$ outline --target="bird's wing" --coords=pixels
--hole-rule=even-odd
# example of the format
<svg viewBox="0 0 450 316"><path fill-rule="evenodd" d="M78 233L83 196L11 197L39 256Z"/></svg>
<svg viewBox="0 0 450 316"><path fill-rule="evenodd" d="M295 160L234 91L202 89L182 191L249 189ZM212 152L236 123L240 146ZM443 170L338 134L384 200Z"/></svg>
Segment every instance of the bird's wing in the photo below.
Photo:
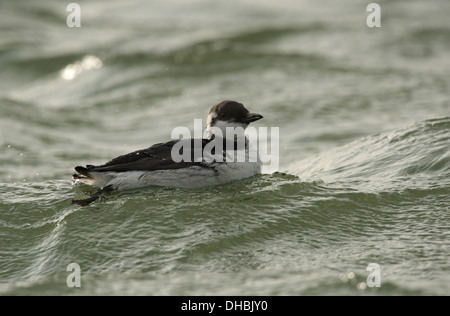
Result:
<svg viewBox="0 0 450 316"><path fill-rule="evenodd" d="M84 167L79 166L75 167L76 171L85 176L90 177L89 172L105 172L112 171L116 172L135 171L149 171L165 169L178 169L193 166L209 167L205 164L197 157L198 153L202 153L203 148L210 140L205 139L193 140L187 140L186 145L190 145L191 153L191 159L188 161L175 162L172 158L172 149L179 141L177 140L156 144L146 149L140 150L124 155L117 157L106 163L98 166L88 165ZM182 154L183 150L178 152Z"/></svg>

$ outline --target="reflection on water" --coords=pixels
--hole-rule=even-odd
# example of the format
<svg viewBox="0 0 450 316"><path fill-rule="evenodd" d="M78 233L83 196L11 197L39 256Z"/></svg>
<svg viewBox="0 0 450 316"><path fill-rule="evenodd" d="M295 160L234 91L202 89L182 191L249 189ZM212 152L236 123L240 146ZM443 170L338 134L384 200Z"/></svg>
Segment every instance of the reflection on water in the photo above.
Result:
<svg viewBox="0 0 450 316"><path fill-rule="evenodd" d="M82 60L68 65L63 69L61 70L60 75L62 79L67 80L72 80L85 71L87 71L93 69L98 69L102 67L103 65L102 61L97 57L93 56L84 56Z"/></svg>

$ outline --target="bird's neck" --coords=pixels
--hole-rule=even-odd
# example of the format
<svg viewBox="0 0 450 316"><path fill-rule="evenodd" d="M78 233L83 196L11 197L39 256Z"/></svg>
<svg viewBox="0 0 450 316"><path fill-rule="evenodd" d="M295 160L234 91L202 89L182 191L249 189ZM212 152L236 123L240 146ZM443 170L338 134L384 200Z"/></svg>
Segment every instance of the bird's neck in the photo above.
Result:
<svg viewBox="0 0 450 316"><path fill-rule="evenodd" d="M245 127L241 125L236 124L235 126L231 125L225 125L217 124L219 125L210 126L212 125L207 125L207 137L210 139L214 138L218 138L232 141L237 140L237 141L246 139L245 131Z"/></svg>

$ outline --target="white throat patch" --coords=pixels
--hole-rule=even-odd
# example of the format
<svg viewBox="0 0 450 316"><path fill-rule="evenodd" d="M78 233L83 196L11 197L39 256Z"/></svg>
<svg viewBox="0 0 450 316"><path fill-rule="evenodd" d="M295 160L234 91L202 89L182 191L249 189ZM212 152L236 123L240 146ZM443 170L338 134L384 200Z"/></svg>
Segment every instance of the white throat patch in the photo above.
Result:
<svg viewBox="0 0 450 316"><path fill-rule="evenodd" d="M212 114L208 115L207 122L207 134L209 138L213 135L219 136L217 132L219 129L223 138L227 138L227 131L230 135L230 130L234 131L234 135L237 135L238 138L244 136L245 136L244 131L249 125L246 123L230 122L222 120L214 120L217 116L216 112Z"/></svg>

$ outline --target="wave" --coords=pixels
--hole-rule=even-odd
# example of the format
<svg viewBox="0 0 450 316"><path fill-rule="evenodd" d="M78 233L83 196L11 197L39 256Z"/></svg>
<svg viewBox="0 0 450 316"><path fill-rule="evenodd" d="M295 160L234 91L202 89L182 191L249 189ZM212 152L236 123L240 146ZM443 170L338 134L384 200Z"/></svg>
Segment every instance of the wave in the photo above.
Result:
<svg viewBox="0 0 450 316"><path fill-rule="evenodd" d="M448 187L450 175L450 157L448 149L448 142L450 135L450 117L444 117L418 122L409 127L377 135L368 136L345 145L325 151L314 157L308 158L288 166L285 171L298 176L303 179L319 179L332 184L346 184L350 187L361 189L377 188L382 190L393 188L404 189L418 187Z"/></svg>

